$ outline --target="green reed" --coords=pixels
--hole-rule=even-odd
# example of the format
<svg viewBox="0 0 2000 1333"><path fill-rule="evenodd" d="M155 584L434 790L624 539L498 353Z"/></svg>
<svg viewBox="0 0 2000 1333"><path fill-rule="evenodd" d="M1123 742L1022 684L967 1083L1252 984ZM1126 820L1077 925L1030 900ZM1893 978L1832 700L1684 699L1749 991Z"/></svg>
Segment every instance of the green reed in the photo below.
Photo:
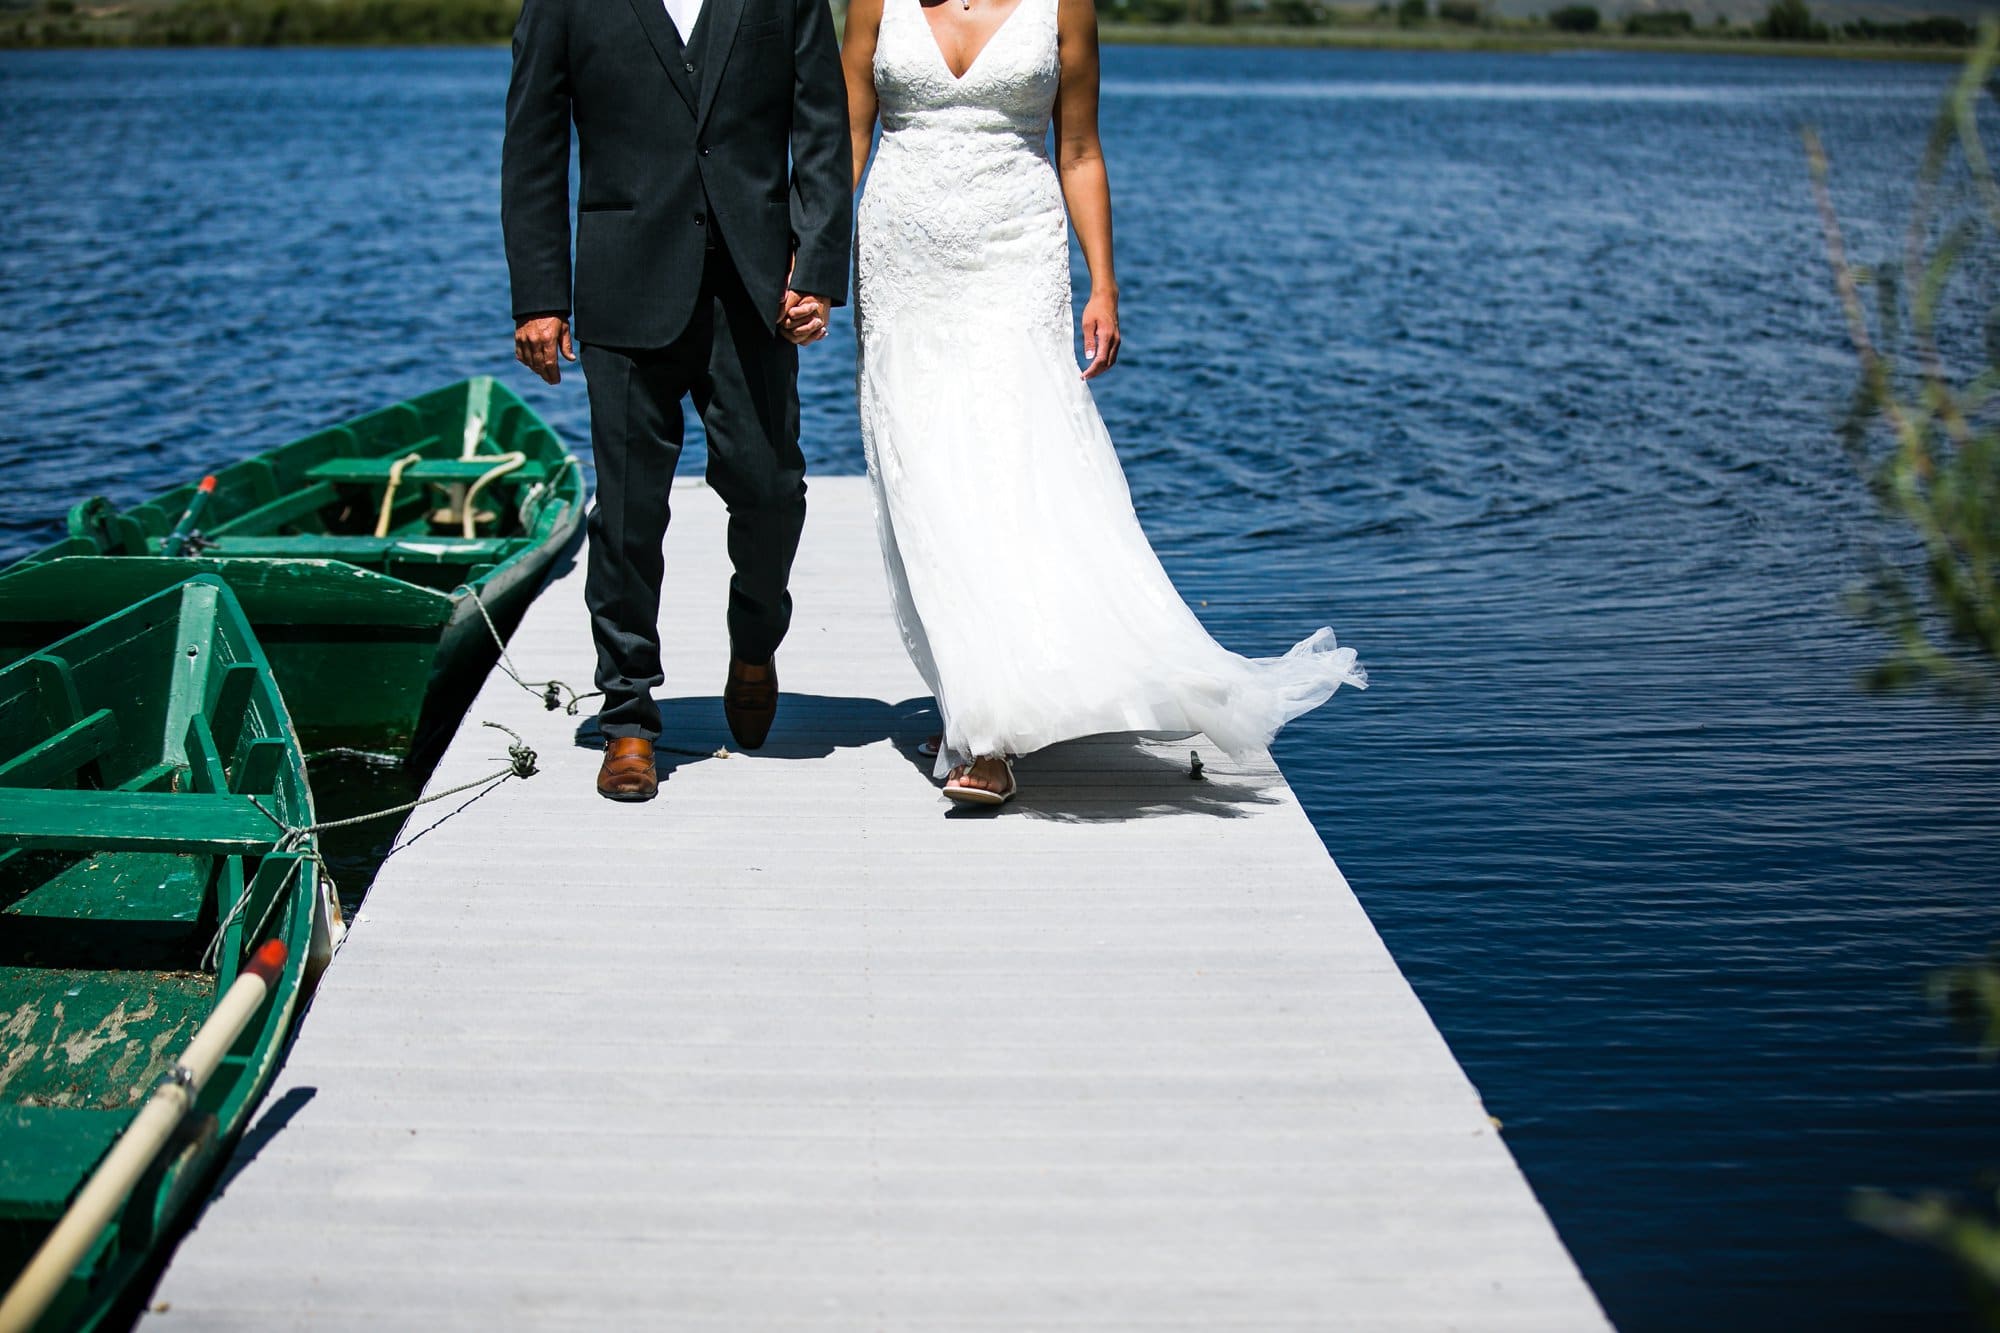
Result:
<svg viewBox="0 0 2000 1333"><path fill-rule="evenodd" d="M1924 155L1902 252L1895 262L1870 266L1852 262L1830 197L1827 156L1815 133L1806 130L1807 151L1840 301L1862 371L1840 435L1865 474L1892 537L1912 540L1908 553L1885 547L1875 553L1870 579L1851 598L1852 609L1887 635L1892 650L1867 676L1869 687L1886 690L1923 686L1980 704L2000 700L2000 417L1993 399L2000 390L2000 300L1995 299L1996 254L2000 254L2000 190L1981 138L1976 114L1990 87L2000 29L1988 24L1936 118ZM1970 329L1984 337L1975 349L1964 346Z"/></svg>
<svg viewBox="0 0 2000 1333"><path fill-rule="evenodd" d="M1861 370L1840 437L1866 478L1883 522L1866 582L1850 595L1851 610L1885 636L1889 649L1864 680L1875 690L1929 689L1983 711L2000 703L2000 403L2000 186L1984 147L1977 116L1986 98L2000 96L1992 74L2000 51L2000 27L1989 20L1933 123L1917 178L1915 201L1899 258L1883 265L1852 263L1831 196L1827 156L1815 133L1806 131L1806 149L1839 299ZM1989 1327L2000 1330L2000 1193L1989 1179L1972 1200L1938 1190L1904 1196L1874 1189L1856 1191L1851 1210L1856 1219L1893 1236L1934 1248L1952 1259L1966 1279L1975 1310ZM2000 1058L2000 952L1932 975L1929 994L1974 1037L1985 1060Z"/></svg>

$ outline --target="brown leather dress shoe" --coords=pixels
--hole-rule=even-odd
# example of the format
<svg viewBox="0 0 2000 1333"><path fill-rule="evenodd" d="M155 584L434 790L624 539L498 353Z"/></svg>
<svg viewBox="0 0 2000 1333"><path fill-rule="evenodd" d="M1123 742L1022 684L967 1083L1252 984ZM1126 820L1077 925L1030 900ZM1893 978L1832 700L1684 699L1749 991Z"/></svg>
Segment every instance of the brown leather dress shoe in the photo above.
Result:
<svg viewBox="0 0 2000 1333"><path fill-rule="evenodd" d="M733 736L743 750L756 750L764 744L774 720L779 688L774 659L760 667L732 657L723 693L724 713Z"/></svg>
<svg viewBox="0 0 2000 1333"><path fill-rule="evenodd" d="M642 802L655 798L658 788L653 742L642 737L619 737L608 740L596 782L598 793L607 799L624 802Z"/></svg>

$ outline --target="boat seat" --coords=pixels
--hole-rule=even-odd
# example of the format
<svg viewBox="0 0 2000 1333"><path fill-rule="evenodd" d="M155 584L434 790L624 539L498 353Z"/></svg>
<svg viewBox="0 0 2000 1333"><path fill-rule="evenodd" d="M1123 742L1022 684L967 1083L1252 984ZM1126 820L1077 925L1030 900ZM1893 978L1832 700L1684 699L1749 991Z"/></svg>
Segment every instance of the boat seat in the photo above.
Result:
<svg viewBox="0 0 2000 1333"><path fill-rule="evenodd" d="M108 709L100 708L20 753L0 762L0 787L46 787L62 780L100 759L114 747L119 736L115 715Z"/></svg>
<svg viewBox="0 0 2000 1333"><path fill-rule="evenodd" d="M500 538L423 537L387 538L317 534L259 536L227 536L209 540L202 554L227 557L329 559L361 564L389 562L468 564L503 560L520 539Z"/></svg>
<svg viewBox="0 0 2000 1333"><path fill-rule="evenodd" d="M249 796L218 793L170 793L80 790L0 789L0 849L19 847L83 851L156 851L233 855L258 855L270 850L284 832Z"/></svg>
<svg viewBox="0 0 2000 1333"><path fill-rule="evenodd" d="M398 458L390 456L369 458L337 458L312 466L305 475L314 480L342 483L386 483ZM401 474L403 482L474 482L498 465L496 456L469 459L424 459L405 468ZM510 482L535 482L545 480L548 474L546 464L531 459L501 478Z"/></svg>
<svg viewBox="0 0 2000 1333"><path fill-rule="evenodd" d="M214 859L181 852L94 852L57 854L28 867L29 874L15 876L18 895L0 914L0 964L17 954L23 933L59 931L62 922L85 923L89 928L132 925L151 927L189 926L201 918ZM2 855L31 856L35 853L19 849Z"/></svg>
<svg viewBox="0 0 2000 1333"><path fill-rule="evenodd" d="M60 1217L72 1197L137 1112L135 1107L107 1110L89 1108L13 1105L0 1108L0 1189L0 1218L25 1221L48 1220Z"/></svg>
<svg viewBox="0 0 2000 1333"><path fill-rule="evenodd" d="M216 524L203 534L210 539L234 532L257 533L305 520L325 507L338 503L340 499L338 489L330 482L318 482Z"/></svg>

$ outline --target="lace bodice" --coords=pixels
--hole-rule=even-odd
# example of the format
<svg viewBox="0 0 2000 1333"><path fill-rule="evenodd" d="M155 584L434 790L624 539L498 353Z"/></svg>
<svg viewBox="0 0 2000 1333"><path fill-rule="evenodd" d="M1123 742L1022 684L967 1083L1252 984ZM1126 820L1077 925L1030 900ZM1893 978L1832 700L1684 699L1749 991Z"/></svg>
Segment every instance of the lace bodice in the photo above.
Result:
<svg viewBox="0 0 2000 1333"><path fill-rule="evenodd" d="M1068 339L1071 317L1066 216L1046 140L1059 79L1056 0L1020 0L960 79L952 76L918 0L885 0L873 65L882 133L857 216L857 288L864 341L882 322L920 307L933 322L952 310L978 310L986 322L1025 323Z"/></svg>
<svg viewBox="0 0 2000 1333"><path fill-rule="evenodd" d="M917 0L887 0L874 65L879 110L885 135L927 130L946 133L1010 131L1039 140L1048 127L1059 76L1055 3L1051 0L1022 0L994 32L961 78L953 76Z"/></svg>

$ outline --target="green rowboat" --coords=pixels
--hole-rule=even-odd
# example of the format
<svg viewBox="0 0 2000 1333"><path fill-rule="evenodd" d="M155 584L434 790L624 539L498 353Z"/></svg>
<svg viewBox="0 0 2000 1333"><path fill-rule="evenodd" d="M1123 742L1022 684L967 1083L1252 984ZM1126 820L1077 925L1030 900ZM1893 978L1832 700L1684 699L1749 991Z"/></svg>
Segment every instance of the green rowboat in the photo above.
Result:
<svg viewBox="0 0 2000 1333"><path fill-rule="evenodd" d="M78 1262L57 1270L61 1285L38 1329L89 1327L130 1281L262 1095L274 1069L311 955L327 956L339 923L308 831L314 817L303 760L270 667L226 583L205 575L153 596L0 670L0 1289L9 1286L255 954L284 952L266 993L164 1148L149 1163Z"/></svg>
<svg viewBox="0 0 2000 1333"><path fill-rule="evenodd" d="M586 496L579 463L549 426L511 391L482 376L361 417L219 470L211 482L182 486L125 511L91 498L69 512L67 537L0 570L0 663L20 658L53 639L195 574L212 573L230 584L268 655L307 751L345 747L405 756L441 737L493 658L493 642L480 608L508 633L554 561L577 540Z"/></svg>

